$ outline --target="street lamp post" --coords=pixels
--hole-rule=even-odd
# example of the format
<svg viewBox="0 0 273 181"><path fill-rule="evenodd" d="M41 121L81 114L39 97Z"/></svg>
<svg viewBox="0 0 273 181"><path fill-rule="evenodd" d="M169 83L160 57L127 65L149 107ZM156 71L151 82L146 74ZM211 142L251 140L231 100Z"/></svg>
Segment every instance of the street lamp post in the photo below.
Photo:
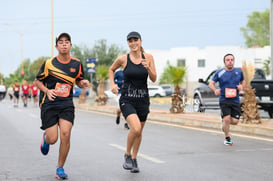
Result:
<svg viewBox="0 0 273 181"><path fill-rule="evenodd" d="M55 56L54 55L54 0L51 0L51 57Z"/></svg>
<svg viewBox="0 0 273 181"><path fill-rule="evenodd" d="M273 69L273 0L270 0L270 38L271 54L271 78L273 81L273 71L272 73Z"/></svg>
<svg viewBox="0 0 273 181"><path fill-rule="evenodd" d="M10 26L15 32L19 34L20 38L20 47L21 63L21 75L23 76L25 72L24 71L23 56L23 38L24 34L28 29L23 30L25 31L21 31L16 28L11 24L7 23L4 25ZM37 23L34 23L32 24L27 28L29 28L33 25Z"/></svg>

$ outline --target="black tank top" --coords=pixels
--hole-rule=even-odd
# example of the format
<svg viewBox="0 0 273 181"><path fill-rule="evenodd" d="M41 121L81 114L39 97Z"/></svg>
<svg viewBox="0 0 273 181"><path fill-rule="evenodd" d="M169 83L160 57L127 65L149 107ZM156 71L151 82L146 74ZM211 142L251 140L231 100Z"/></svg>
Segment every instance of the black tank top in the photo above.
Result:
<svg viewBox="0 0 273 181"><path fill-rule="evenodd" d="M147 85L148 72L146 68L140 63L141 64L134 64L130 59L130 57L128 53L127 56L127 64L123 71L124 75L124 83L122 91L122 96L129 98L135 99L136 98L149 98L148 90ZM142 53L142 58L145 59L144 53L143 55Z"/></svg>

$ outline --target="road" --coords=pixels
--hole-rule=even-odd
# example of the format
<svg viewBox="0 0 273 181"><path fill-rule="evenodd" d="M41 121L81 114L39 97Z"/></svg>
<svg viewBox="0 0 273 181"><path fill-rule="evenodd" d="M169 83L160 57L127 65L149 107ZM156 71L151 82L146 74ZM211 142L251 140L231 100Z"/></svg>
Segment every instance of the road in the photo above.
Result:
<svg viewBox="0 0 273 181"><path fill-rule="evenodd" d="M91 180L100 181L140 181L179 181L183 180L188 181L209 181L213 180L220 181L243 181L272 180L273 176L273 140L269 141L255 140L238 136L233 136L234 146L225 146L223 143L223 136L221 132L208 130L207 131L188 129L177 126L168 126L161 124L151 122L147 122L143 134L143 141L140 150L138 161L141 173L133 174L127 171L122 168L123 158L126 142L126 138L128 131L123 128L123 124L115 125L115 118L111 115L80 111L76 110L76 115L75 124L72 131L71 148L65 167L71 181L87 181ZM0 181L44 181L55 180L54 175L56 167L59 142L51 147L49 154L46 157L41 154L39 148L43 131L39 129L40 123L39 113L39 108L31 105L25 109L21 104L18 108L14 108L8 100L0 103Z"/></svg>

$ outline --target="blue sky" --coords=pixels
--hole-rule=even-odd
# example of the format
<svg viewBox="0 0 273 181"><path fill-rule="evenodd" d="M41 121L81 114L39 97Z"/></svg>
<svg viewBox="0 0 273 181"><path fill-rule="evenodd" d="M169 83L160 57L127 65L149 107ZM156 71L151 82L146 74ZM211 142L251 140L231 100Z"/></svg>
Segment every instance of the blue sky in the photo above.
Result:
<svg viewBox="0 0 273 181"><path fill-rule="evenodd" d="M127 49L126 35L133 30L140 32L142 36L144 49L160 49L164 50L177 47L194 46L198 47L227 45L244 46L244 39L239 27L246 26L248 16L254 11L263 11L270 8L270 0L256 0L258 1L240 0L174 0L163 1L155 0L139 0L135 1L121 0L110 1L102 0L98 1L86 0L54 0L54 32L55 36L62 32L69 32L72 37L72 44L81 45L85 45L91 49L96 41L102 39L106 39L109 45L114 43L123 48ZM21 60L21 49L19 33L23 34L23 59L30 58L31 62L41 56L51 56L51 0L0 0L1 4L0 19L0 71L6 76L20 66Z"/></svg>

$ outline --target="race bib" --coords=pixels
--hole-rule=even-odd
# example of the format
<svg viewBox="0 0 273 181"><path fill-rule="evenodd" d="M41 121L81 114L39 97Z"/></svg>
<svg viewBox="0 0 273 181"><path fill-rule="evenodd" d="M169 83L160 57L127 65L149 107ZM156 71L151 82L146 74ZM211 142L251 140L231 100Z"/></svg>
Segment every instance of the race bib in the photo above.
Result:
<svg viewBox="0 0 273 181"><path fill-rule="evenodd" d="M55 92L57 96L62 97L68 97L70 93L71 86L67 84L57 83L55 87Z"/></svg>
<svg viewBox="0 0 273 181"><path fill-rule="evenodd" d="M228 98L233 98L237 96L237 90L232 88L225 88L225 97Z"/></svg>

